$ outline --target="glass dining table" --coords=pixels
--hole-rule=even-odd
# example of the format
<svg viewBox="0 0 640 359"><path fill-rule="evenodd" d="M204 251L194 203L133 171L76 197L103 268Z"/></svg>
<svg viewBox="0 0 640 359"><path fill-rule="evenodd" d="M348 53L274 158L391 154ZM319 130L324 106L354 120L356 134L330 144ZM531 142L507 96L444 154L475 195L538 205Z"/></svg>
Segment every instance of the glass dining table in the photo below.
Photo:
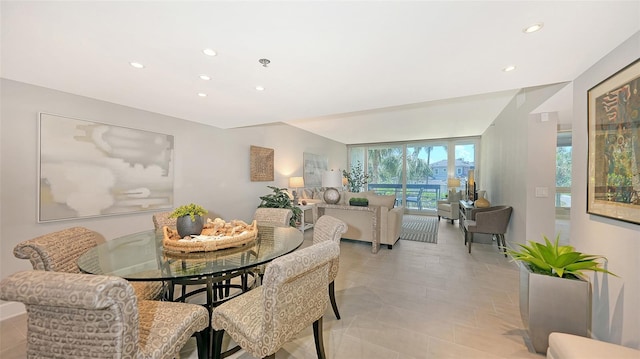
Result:
<svg viewBox="0 0 640 359"><path fill-rule="evenodd" d="M257 284L257 275L256 268L271 261L276 258L294 251L302 245L304 235L295 228L263 223L258 223L258 235L255 240L242 246L206 252L184 253L166 251L162 246L163 230L151 230L127 235L104 242L84 253L78 260L78 266L82 272L93 274L118 276L131 281L163 281L165 285L165 300L184 301L201 293L206 293L206 301L198 303L205 305L210 312L217 305L250 289ZM177 285L182 286L182 293L175 293L174 289ZM188 286L195 289L187 291Z"/></svg>

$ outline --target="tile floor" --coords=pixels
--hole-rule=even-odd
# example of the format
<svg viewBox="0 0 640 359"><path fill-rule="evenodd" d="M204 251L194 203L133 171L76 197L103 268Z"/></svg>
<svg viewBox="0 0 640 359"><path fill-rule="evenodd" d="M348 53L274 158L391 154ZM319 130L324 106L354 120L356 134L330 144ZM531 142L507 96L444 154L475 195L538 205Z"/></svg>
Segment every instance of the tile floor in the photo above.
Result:
<svg viewBox="0 0 640 359"><path fill-rule="evenodd" d="M468 254L456 222L453 226L448 221L440 221L438 245L400 240L391 251L384 246L377 255L370 252L370 244L346 240L341 243L340 273L336 281L336 296L342 319L336 320L330 307L324 316L325 348L328 359L481 358L485 359L512 358L541 359L545 356L531 353L528 349L518 307L518 273L515 265L499 253L495 244L474 244L472 253ZM0 322L0 357L4 359L25 358L25 317L21 316ZM316 358L312 330L308 328L276 354L276 358ZM181 353L181 358L196 359L195 340L191 339ZM229 358L250 359L250 355L240 351ZM304 246L311 243L312 231L306 230Z"/></svg>

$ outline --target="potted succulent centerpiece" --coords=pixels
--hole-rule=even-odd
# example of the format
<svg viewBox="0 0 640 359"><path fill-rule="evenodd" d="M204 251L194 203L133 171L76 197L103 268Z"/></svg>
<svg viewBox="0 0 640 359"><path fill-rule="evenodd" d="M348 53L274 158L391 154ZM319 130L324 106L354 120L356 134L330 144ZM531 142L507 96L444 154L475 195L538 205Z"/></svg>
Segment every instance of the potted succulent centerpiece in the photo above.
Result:
<svg viewBox="0 0 640 359"><path fill-rule="evenodd" d="M191 204L179 206L173 211L169 217L176 218L176 227L179 235L183 238L190 235L197 235L201 234L204 224L204 215L208 212L202 206L192 203Z"/></svg>
<svg viewBox="0 0 640 359"><path fill-rule="evenodd" d="M601 267L600 260L607 260L602 256L585 254L575 251L572 246L564 245L559 245L559 235L553 244L547 237L543 236L545 243L530 241L528 245L519 243L520 250L509 249L508 253L519 263L520 271L520 310L522 319L535 351L539 353L545 353L548 347L548 337L551 332L561 332L583 336L588 336L591 324L591 289L590 282L583 276L583 271L593 271L616 275Z"/></svg>
<svg viewBox="0 0 640 359"><path fill-rule="evenodd" d="M283 208L292 210L293 214L289 224L293 227L296 227L296 223L300 223L302 211L299 207L292 205L292 200L289 196L285 188L280 188L272 186L266 186L273 191L273 193L259 197L262 200L258 208Z"/></svg>

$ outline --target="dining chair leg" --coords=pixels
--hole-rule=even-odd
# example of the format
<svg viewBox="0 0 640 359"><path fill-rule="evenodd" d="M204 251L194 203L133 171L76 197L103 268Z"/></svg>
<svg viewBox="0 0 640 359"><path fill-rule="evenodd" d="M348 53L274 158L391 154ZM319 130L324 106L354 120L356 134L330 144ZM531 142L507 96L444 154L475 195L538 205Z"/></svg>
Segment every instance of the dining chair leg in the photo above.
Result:
<svg viewBox="0 0 640 359"><path fill-rule="evenodd" d="M335 288L334 281L332 281L329 285L329 296L332 307L335 315L338 320L342 319L341 318L338 309L335 297Z"/></svg>
<svg viewBox="0 0 640 359"><path fill-rule="evenodd" d="M224 330L211 330L210 341L210 357L213 359L222 359L222 341L224 334Z"/></svg>
<svg viewBox="0 0 640 359"><path fill-rule="evenodd" d="M210 347L209 343L210 337L209 329L202 330L204 331L193 333L196 338L196 342L198 357L198 359L209 359L209 353Z"/></svg>
<svg viewBox="0 0 640 359"><path fill-rule="evenodd" d="M326 357L324 349L323 341L323 337L322 324L323 319L321 316L318 320L313 323L313 327L315 343L317 355L318 359L325 359Z"/></svg>
<svg viewBox="0 0 640 359"><path fill-rule="evenodd" d="M471 249L473 238L473 233L469 232L468 232L469 234L469 238L467 242L468 246L468 253L471 253Z"/></svg>

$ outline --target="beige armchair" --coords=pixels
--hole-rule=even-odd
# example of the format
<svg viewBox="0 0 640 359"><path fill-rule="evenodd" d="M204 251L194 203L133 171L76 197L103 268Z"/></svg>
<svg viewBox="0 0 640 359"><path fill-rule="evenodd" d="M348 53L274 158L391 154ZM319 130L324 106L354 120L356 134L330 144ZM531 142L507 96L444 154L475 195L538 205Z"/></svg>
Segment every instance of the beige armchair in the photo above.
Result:
<svg viewBox="0 0 640 359"><path fill-rule="evenodd" d="M87 251L100 243L104 242L104 238L101 234L83 227L73 227L40 236L35 238L18 243L13 252L15 257L22 259L29 259L34 269L48 271L72 273L80 273L77 263L79 257ZM164 289L163 282L131 282L139 299L150 300L161 299L164 293Z"/></svg>
<svg viewBox="0 0 640 359"><path fill-rule="evenodd" d="M199 357L203 359L207 355L206 334L209 318L208 311L202 306L191 304L155 301L138 301L130 283L119 277L33 270L15 273L0 282L0 300L23 302L27 309L27 357L32 358L147 358L174 359L190 337L196 335Z"/></svg>
<svg viewBox="0 0 640 359"><path fill-rule="evenodd" d="M314 226L313 239L313 244L317 244L326 241L332 241L338 244L340 243L341 237L347 230L347 225L342 221L336 218L325 215L319 218ZM335 297L335 286L334 281L337 276L339 269L339 258L332 261L329 273L329 297L335 315L337 319L340 319L340 315L338 309Z"/></svg>
<svg viewBox="0 0 640 359"><path fill-rule="evenodd" d="M506 243L504 235L508 225L512 211L512 206L494 206L487 208L476 208L471 211L471 219L464 220L465 238L465 244L468 244L468 251L471 252L471 247L473 240L473 233L479 233L492 234L497 241L498 246L502 248L506 258Z"/></svg>
<svg viewBox="0 0 640 359"><path fill-rule="evenodd" d="M212 323L213 331L211 340L214 359L220 359L223 334L228 333L235 342L251 355L257 358L275 358L275 353L286 342L293 338L305 328L313 323L313 327L317 356L321 359L325 358L322 334L322 317L329 303L327 287L331 262L338 258L340 252L339 245L332 241L326 241L302 249L276 259L267 266L263 285L230 300L215 308L212 314Z"/></svg>
<svg viewBox="0 0 640 359"><path fill-rule="evenodd" d="M462 197L462 193L459 191L449 191L448 198L444 200L437 200L437 211L438 221L441 217L443 218L451 220L451 224L453 224L455 220L459 220L459 202Z"/></svg>

